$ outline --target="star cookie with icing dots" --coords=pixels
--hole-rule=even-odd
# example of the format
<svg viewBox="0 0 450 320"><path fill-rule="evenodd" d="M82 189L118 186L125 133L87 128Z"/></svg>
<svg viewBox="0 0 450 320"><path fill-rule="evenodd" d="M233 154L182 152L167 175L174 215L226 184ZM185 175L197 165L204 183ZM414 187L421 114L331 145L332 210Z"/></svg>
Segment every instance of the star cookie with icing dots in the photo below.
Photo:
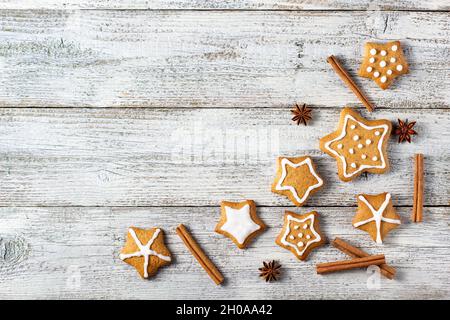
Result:
<svg viewBox="0 0 450 320"><path fill-rule="evenodd" d="M373 80L384 90L388 88L397 76L408 73L409 68L400 45L400 41L393 41L382 44L383 43L377 43L369 42L365 44L364 49L363 61L359 70L359 75Z"/></svg>
<svg viewBox="0 0 450 320"><path fill-rule="evenodd" d="M352 223L354 227L360 229L369 233L374 241L381 244L387 233L396 228L401 224L400 217L397 213L392 203L391 194L389 193L380 193L382 194L372 195L361 194L357 196L357 201L358 207L357 212L353 219Z"/></svg>
<svg viewBox="0 0 450 320"><path fill-rule="evenodd" d="M257 216L255 203L251 200L247 200L240 202L235 202L221 201L221 217L214 231L231 239L240 249L244 249L250 242L250 241L260 233L265 230L266 227L263 221Z"/></svg>
<svg viewBox="0 0 450 320"><path fill-rule="evenodd" d="M285 157L279 157L277 160L277 166L278 168L275 179L271 188L272 192L286 196L297 206L303 206L309 197L320 189L323 185L323 180L317 173L311 158L307 156L303 156L301 157L293 157L289 158Z"/></svg>
<svg viewBox="0 0 450 320"><path fill-rule="evenodd" d="M125 245L121 251L119 258L136 269L142 278L148 278L156 274L159 268L171 263L171 255L164 243L163 231L158 228L153 228L147 230L133 227L129 227Z"/></svg>
<svg viewBox="0 0 450 320"><path fill-rule="evenodd" d="M280 246L290 251L300 260L306 260L312 250L326 243L325 237L321 234L319 226L319 214L314 211L302 215L287 211L285 213L283 227L275 242Z"/></svg>
<svg viewBox="0 0 450 320"><path fill-rule="evenodd" d="M350 108L346 107L341 111L338 129L334 132L320 139L320 149L332 157L336 159L338 168L338 176L343 181L350 181L364 172L381 174L389 170L389 164L387 154L387 146L392 128L391 121L382 119L378 120L368 120L360 116L358 112Z"/></svg>

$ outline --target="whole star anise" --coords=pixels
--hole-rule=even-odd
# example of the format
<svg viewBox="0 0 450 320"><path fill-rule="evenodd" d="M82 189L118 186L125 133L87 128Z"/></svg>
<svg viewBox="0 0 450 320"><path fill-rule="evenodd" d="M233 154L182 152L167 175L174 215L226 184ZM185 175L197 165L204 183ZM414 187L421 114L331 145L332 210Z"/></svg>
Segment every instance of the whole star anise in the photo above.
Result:
<svg viewBox="0 0 450 320"><path fill-rule="evenodd" d="M411 135L414 135L418 133L413 129L413 128L416 123L415 121L408 123L408 120L403 121L399 119L398 120L398 125L396 128L395 133L399 136L398 143L400 143L404 141L409 141L407 142L411 143Z"/></svg>
<svg viewBox="0 0 450 320"><path fill-rule="evenodd" d="M305 104L301 107L297 104L295 104L295 108L290 111L295 115L292 119L292 120L297 122L297 126L301 123L302 123L306 126L308 121L312 119L311 115L311 111L313 111L309 108L305 106L307 105Z"/></svg>
<svg viewBox="0 0 450 320"><path fill-rule="evenodd" d="M279 279L277 278L280 274L280 271L281 265L279 264L274 260L273 260L269 262L263 262L263 267L259 269L260 273L260 277L262 277L267 282L273 281L277 281Z"/></svg>

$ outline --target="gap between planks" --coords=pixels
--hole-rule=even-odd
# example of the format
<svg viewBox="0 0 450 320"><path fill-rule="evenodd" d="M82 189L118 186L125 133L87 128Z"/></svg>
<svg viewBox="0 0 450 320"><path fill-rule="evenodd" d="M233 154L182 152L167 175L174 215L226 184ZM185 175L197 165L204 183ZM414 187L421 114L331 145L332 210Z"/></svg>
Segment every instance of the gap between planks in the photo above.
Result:
<svg viewBox="0 0 450 320"><path fill-rule="evenodd" d="M288 13L293 12L332 13L341 13L339 12L347 13L374 12L393 13L397 12L426 13L449 13L450 9L403 9L399 8L393 9L386 8L374 9L369 8L365 9L350 9L340 8L342 9L332 8L328 9L324 8L296 9L291 9L263 8L259 9L245 8L241 9L233 8L100 8L75 8L77 7L69 8L32 8L28 9L22 8L0 8L0 11L26 11L31 12L54 11L70 12L81 11L87 12L106 11L129 12L133 11L138 12L286 12Z"/></svg>
<svg viewBox="0 0 450 320"><path fill-rule="evenodd" d="M116 106L112 107L104 106L106 107L90 106L68 106L56 105L54 106L50 105L45 107L33 106L19 106L4 104L0 105L0 109L25 110L29 109L32 110L61 109L67 110L70 109L87 109L95 111L96 110L109 110L113 111L126 110L176 110L184 111L195 110L246 110L248 109L253 110L256 108L250 107L246 108L241 106L237 107L216 107L210 106L200 107L202 106L195 107L191 106L183 107L172 106L168 107L160 106ZM286 109L295 106L295 100L291 104L287 104L284 106L261 106L256 109L275 110L285 111ZM311 104L308 104L309 107L313 107L316 110L342 110L343 106L338 106L328 107ZM367 114L375 116L377 110L386 110L391 111L396 109L392 107L375 107L374 111ZM428 110L431 108L425 107L412 107L407 109L400 109L400 111L415 111ZM361 104L349 103L345 105L359 110L365 110ZM448 111L448 108L444 108L437 106L439 107L433 107L433 110L442 111Z"/></svg>
<svg viewBox="0 0 450 320"><path fill-rule="evenodd" d="M98 205L100 206L90 205L85 206L81 205L64 205L66 206L59 205L51 206L53 205L38 206L40 205L30 206L31 205L19 206L16 205L12 206L8 206L0 205L0 208L53 208L51 209L60 208L105 208L109 209L134 208L196 208L220 208L220 204L218 205L154 205L156 206L148 205L143 205L121 206L106 206ZM358 206L356 205L327 205L305 206L299 207L291 205L282 206L278 205L257 205L256 208L276 208L299 209L329 208L355 208ZM424 205L423 208L450 208L450 205ZM412 205L394 205L395 208L412 208Z"/></svg>

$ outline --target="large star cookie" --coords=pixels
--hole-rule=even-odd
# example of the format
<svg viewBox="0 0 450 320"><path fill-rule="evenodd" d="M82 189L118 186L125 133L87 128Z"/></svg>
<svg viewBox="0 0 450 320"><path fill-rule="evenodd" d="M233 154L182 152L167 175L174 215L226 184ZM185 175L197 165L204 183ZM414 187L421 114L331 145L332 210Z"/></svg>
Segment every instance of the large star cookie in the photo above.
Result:
<svg viewBox="0 0 450 320"><path fill-rule="evenodd" d="M307 156L295 157L290 158L280 157L277 160L278 169L271 191L286 196L297 206L302 206L307 201L308 197L319 190L323 185L323 180L317 173L311 158Z"/></svg>
<svg viewBox="0 0 450 320"><path fill-rule="evenodd" d="M170 264L171 260L171 254L164 244L163 231L158 228L153 228L147 230L133 227L129 227L125 245L119 255L120 259L134 267L143 278L147 278L154 275L160 267Z"/></svg>
<svg viewBox="0 0 450 320"><path fill-rule="evenodd" d="M388 232L396 228L400 225L400 218L392 204L390 193L382 193L377 195L371 195L361 194L357 196L358 209L356 214L353 219L353 226L369 233L374 241L380 244Z"/></svg>
<svg viewBox="0 0 450 320"><path fill-rule="evenodd" d="M284 224L282 229L275 242L280 246L292 252L299 260L306 260L308 256L313 249L322 245L326 242L325 237L321 235L318 219L319 217L318 213L314 211L302 215L287 211L286 212L284 218Z"/></svg>
<svg viewBox="0 0 450 320"><path fill-rule="evenodd" d="M251 200L247 200L242 202L235 202L221 201L221 217L215 228L216 232L228 237L241 249L245 248L253 238L264 230L266 226L262 220L257 216L255 203Z"/></svg>
<svg viewBox="0 0 450 320"><path fill-rule="evenodd" d="M392 125L390 121L386 120L368 120L363 118L354 110L346 107L342 111L340 117L339 126L336 131L320 139L320 149L337 160L339 178L343 181L349 181L366 171L372 173L383 173L389 170L389 164L387 156L387 145L392 129Z"/></svg>
<svg viewBox="0 0 450 320"><path fill-rule="evenodd" d="M397 76L408 73L408 65L402 51L399 40L382 44L380 43L374 43L370 42L365 44L363 61L359 70L359 75L373 80L384 90L390 86L390 85Z"/></svg>

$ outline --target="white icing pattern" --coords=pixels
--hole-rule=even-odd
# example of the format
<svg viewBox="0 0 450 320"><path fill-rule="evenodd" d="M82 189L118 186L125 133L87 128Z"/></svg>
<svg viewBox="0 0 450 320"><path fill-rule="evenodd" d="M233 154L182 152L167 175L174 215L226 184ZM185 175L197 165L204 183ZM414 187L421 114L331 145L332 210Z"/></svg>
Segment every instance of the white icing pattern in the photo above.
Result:
<svg viewBox="0 0 450 320"><path fill-rule="evenodd" d="M120 254L119 257L122 261L123 260L133 257L144 257L144 278L148 278L148 269L149 257L152 255L166 261L171 261L171 257L163 255L153 250L151 250L151 246L158 236L161 230L160 229L156 229L151 238L146 245L143 245L132 228L129 228L129 232L139 249L140 250L133 253L125 254Z"/></svg>
<svg viewBox="0 0 450 320"><path fill-rule="evenodd" d="M344 119L344 123L342 131L340 135L336 138L329 141L324 144L324 147L339 158L343 164L343 173L344 177L349 178L364 169L380 168L382 169L386 167L385 157L382 151L382 145L387 132L388 132L388 125L368 126L358 121L351 115L347 114ZM347 124L349 119L350 119L356 122L361 126L367 130L379 129L383 129L383 132L378 142L377 148L380 156L381 161L381 165L365 165L367 164L360 165L360 167L352 173L350 174L347 173L347 165L345 157L336 152L335 150L330 148L331 143L338 141L345 137L347 133L346 132ZM370 144L371 142L368 138L365 143Z"/></svg>
<svg viewBox="0 0 450 320"><path fill-rule="evenodd" d="M230 207L225 206L226 222L222 225L220 229L232 235L236 239L239 244L243 244L249 235L262 228L261 226L254 222L250 214L250 207L248 203L240 209L234 209Z"/></svg>
<svg viewBox="0 0 450 320"><path fill-rule="evenodd" d="M307 249L310 245L316 242L320 242L321 238L314 228L314 222L315 218L314 214L309 215L303 219L298 219L294 217L291 215L287 215L287 223L286 230L282 238L281 239L281 243L282 243L287 246L294 248L299 256L303 255L303 254ZM302 243L302 250L299 250L299 249L298 245L295 245L285 240L291 231L290 227L290 223L293 221L299 223L303 223L307 221L307 220L311 220L310 225L310 229L313 234L316 237L312 240L307 242L305 246L304 247L302 242L299 243ZM310 238L307 237L308 241ZM307 228L302 228L305 229Z"/></svg>
<svg viewBox="0 0 450 320"><path fill-rule="evenodd" d="M279 180L275 188L277 190L281 191L286 190L291 191L297 202L302 203L306 200L312 190L319 187L323 185L323 180L318 176L313 167L310 158L307 158L299 163L295 164L287 159L288 158L283 158L281 162L282 172L281 178ZM306 164L308 166L309 170L313 176L317 179L317 183L311 186L309 186L303 197L300 198L295 188L291 186L281 186L286 177L287 173L286 165L296 168Z"/></svg>
<svg viewBox="0 0 450 320"><path fill-rule="evenodd" d="M387 207L391 198L391 194L387 193L384 201L378 210L375 210L371 204L367 200L364 196L361 195L357 198L361 201L368 207L371 212L373 216L366 220L354 223L354 227L358 227L365 224L369 223L373 221L376 225L377 233L376 242L380 244L382 243L381 236L381 221L394 224L401 224L400 220L383 217L383 214Z"/></svg>
<svg viewBox="0 0 450 320"><path fill-rule="evenodd" d="M360 71L360 75L374 80L380 86L385 89L393 79L406 71L407 65L403 63L404 59L402 52L395 52L401 50L397 44L387 44L388 48L381 47L375 44L369 44L369 52L364 52L364 59ZM371 47L376 46L377 48Z"/></svg>

